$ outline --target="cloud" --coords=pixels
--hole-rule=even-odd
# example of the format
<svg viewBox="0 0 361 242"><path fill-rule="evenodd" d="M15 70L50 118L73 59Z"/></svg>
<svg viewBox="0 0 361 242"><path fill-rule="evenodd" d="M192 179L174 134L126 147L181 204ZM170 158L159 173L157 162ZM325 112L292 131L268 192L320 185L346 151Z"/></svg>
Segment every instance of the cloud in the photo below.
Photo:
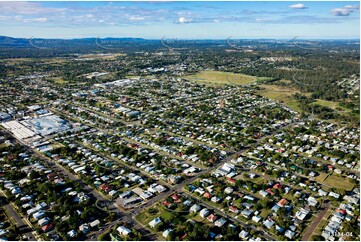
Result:
<svg viewBox="0 0 361 242"><path fill-rule="evenodd" d="M187 23L191 23L194 21L191 19L183 17L179 17L177 21L177 23L182 23L180 24Z"/></svg>
<svg viewBox="0 0 361 242"><path fill-rule="evenodd" d="M288 8L297 9L306 9L307 8L304 4L298 3L296 4L295 4L288 6Z"/></svg>
<svg viewBox="0 0 361 242"><path fill-rule="evenodd" d="M344 8L348 9L359 10L359 6L357 5L345 5Z"/></svg>
<svg viewBox="0 0 361 242"><path fill-rule="evenodd" d="M331 9L331 14L335 16L349 16L350 14L356 10L359 10L359 6L357 5L345 5L345 6L341 8L337 8Z"/></svg>
<svg viewBox="0 0 361 242"><path fill-rule="evenodd" d="M331 10L332 15L337 16L348 16L352 13L351 12L349 9L345 8L335 8Z"/></svg>
<svg viewBox="0 0 361 242"><path fill-rule="evenodd" d="M48 19L46 18L34 18L32 19L23 19L23 22L26 23L38 22L43 23L48 21Z"/></svg>
<svg viewBox="0 0 361 242"><path fill-rule="evenodd" d="M254 20L258 23L271 22L275 20L271 18L270 18L257 18Z"/></svg>
<svg viewBox="0 0 361 242"><path fill-rule="evenodd" d="M0 2L0 12L6 13L9 14L23 14L27 15L36 14L52 14L67 10L65 9L67 8L46 8L41 6L40 4L32 2Z"/></svg>
<svg viewBox="0 0 361 242"><path fill-rule="evenodd" d="M145 17L139 16L131 16L130 15L129 20L134 21L140 21L145 20Z"/></svg>

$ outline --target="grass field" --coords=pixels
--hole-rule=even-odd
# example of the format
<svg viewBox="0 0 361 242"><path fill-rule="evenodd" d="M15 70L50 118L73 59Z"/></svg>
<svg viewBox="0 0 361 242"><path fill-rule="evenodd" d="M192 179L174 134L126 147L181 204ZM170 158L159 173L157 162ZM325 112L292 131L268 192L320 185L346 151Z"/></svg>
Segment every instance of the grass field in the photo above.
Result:
<svg viewBox="0 0 361 242"><path fill-rule="evenodd" d="M317 98L315 104L319 104L318 105L330 108L341 114L343 114L347 115L347 113L351 112L351 110L347 108L339 106L339 102L323 100Z"/></svg>
<svg viewBox="0 0 361 242"><path fill-rule="evenodd" d="M273 85L264 84L259 86L265 89L263 90L258 91L258 94L273 100L281 101L282 102L287 106L292 109L299 112L301 111L300 107L298 106L298 102L291 96L296 93L300 93L300 91L298 91L294 88L283 86ZM303 95L307 95L305 94L303 93Z"/></svg>
<svg viewBox="0 0 361 242"><path fill-rule="evenodd" d="M52 79L55 84L63 85L68 83L69 82L59 77L55 77L57 78Z"/></svg>
<svg viewBox="0 0 361 242"><path fill-rule="evenodd" d="M320 175L315 178L315 180L321 183L326 185L337 189L341 189L346 191L350 191L354 188L354 184L350 183L347 179L340 177L341 176L331 175L327 176L327 174L321 173Z"/></svg>
<svg viewBox="0 0 361 242"><path fill-rule="evenodd" d="M325 173L320 173L320 175L315 178L315 180L322 183L323 182L324 182L328 175Z"/></svg>
<svg viewBox="0 0 361 242"><path fill-rule="evenodd" d="M193 75L187 76L184 78L190 81L200 82L200 83L212 85L226 85L224 84L233 85L245 85L266 79L268 78L256 77L242 74L238 74L229 72L215 71L208 70L206 71L202 71L198 73Z"/></svg>

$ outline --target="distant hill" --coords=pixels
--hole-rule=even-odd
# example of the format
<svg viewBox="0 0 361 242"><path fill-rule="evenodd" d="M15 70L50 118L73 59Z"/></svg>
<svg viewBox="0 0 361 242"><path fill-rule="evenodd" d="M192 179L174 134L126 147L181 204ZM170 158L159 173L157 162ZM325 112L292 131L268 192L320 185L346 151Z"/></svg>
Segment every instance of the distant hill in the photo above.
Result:
<svg viewBox="0 0 361 242"><path fill-rule="evenodd" d="M0 47L26 47L37 46L42 47L46 45L46 47L64 46L65 45L70 46L70 45L74 46L79 45L87 45L94 44L97 40L108 43L135 42L146 42L150 41L151 42L155 40L146 40L142 38L133 38L129 37L121 38L110 38L112 37L104 38L86 38L64 39L56 39L34 38L16 38L5 36L0 36Z"/></svg>

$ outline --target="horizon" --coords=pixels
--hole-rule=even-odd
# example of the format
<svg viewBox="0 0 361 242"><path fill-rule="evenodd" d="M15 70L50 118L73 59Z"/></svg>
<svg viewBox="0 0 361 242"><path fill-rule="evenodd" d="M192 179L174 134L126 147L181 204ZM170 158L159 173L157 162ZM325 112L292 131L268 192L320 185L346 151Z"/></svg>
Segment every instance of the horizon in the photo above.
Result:
<svg viewBox="0 0 361 242"><path fill-rule="evenodd" d="M81 1L75 2L64 1L56 2L43 2L31 1L25 2L13 1L11 2L0 2L0 35L9 36L17 38L69 39L94 38L127 38L122 36L132 36L128 38L160 39L165 36L168 38L200 40L208 40L227 39L230 35L234 39L290 39L296 36L300 39L308 40L315 39L360 39L360 24L359 1L324 1L320 2L306 1L271 1L257 2L240 1L234 2L200 1L174 2L155 1L150 2L140 1L131 2L127 1L105 2L96 1L86 2Z"/></svg>
<svg viewBox="0 0 361 242"><path fill-rule="evenodd" d="M220 41L224 40L225 41L229 39L232 41L237 40L268 40L287 41L291 41L295 39L298 41L305 41L309 40L318 41L348 41L352 40L356 41L360 41L360 37L350 38L335 38L337 37L331 38L333 37L327 38L300 38L296 37L288 38L267 38L263 37L255 38L230 38L230 36L226 37L228 38L206 38L192 39L188 39L184 38L184 39L179 38L173 39L174 38L169 38L170 40L191 41ZM130 36L118 37L114 37L110 36L100 37L93 36L76 38L45 38L30 36L32 37L17 37L2 35L0 35L0 39L1 38L26 39L26 40L35 39L58 40L56 39L63 40L74 40L97 39L139 39L152 41L153 40L160 40L164 39L167 40L166 35L161 38L156 38L134 37Z"/></svg>

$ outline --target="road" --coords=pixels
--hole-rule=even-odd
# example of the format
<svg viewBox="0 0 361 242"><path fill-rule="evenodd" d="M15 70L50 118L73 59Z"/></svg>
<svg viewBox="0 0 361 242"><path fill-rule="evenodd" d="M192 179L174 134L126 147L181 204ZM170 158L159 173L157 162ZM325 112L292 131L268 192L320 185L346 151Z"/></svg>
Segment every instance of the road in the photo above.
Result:
<svg viewBox="0 0 361 242"><path fill-rule="evenodd" d="M14 219L17 225L20 230L20 234L25 236L28 237L28 240L35 241L36 241L36 239L32 233L31 231L33 231L32 228L28 227L30 226L24 222L24 221L14 209L11 204L7 204L3 206L3 207L11 217L12 218Z"/></svg>
<svg viewBox="0 0 361 242"><path fill-rule="evenodd" d="M302 241L308 241L312 238L310 238L312 235L314 231L317 227L323 218L324 216L330 208L332 206L329 204L327 204L323 211L320 212L317 217L312 223L305 233L304 234L302 238Z"/></svg>

